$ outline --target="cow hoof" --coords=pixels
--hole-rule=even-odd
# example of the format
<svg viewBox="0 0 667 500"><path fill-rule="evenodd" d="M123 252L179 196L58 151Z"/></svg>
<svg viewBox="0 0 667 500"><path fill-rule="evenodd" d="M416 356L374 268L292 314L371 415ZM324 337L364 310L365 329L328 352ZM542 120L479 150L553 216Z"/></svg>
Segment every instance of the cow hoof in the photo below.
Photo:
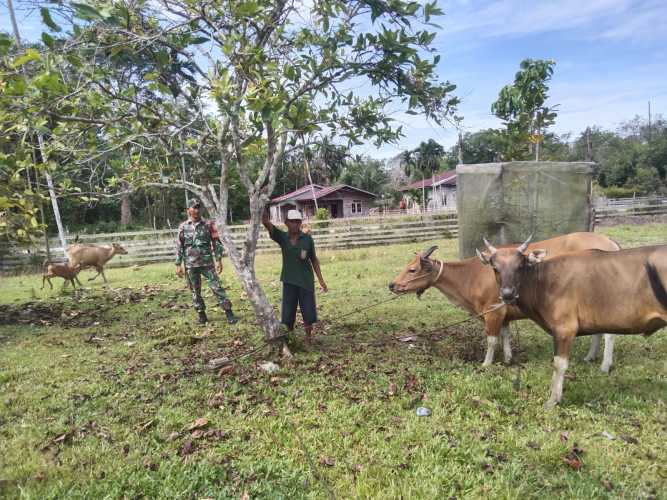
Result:
<svg viewBox="0 0 667 500"><path fill-rule="evenodd" d="M611 367L610 365L602 365L600 369L602 373L608 374L610 373Z"/></svg>
<svg viewBox="0 0 667 500"><path fill-rule="evenodd" d="M549 399L544 405L544 408L548 410L550 410L554 408L558 405L559 402L556 400Z"/></svg>
<svg viewBox="0 0 667 500"><path fill-rule="evenodd" d="M487 361L483 362L481 366L483 367L481 368L487 368L492 365L492 362L485 362Z"/></svg>
<svg viewBox="0 0 667 500"><path fill-rule="evenodd" d="M595 360L596 356L591 356L587 355L584 359L585 362L591 362Z"/></svg>

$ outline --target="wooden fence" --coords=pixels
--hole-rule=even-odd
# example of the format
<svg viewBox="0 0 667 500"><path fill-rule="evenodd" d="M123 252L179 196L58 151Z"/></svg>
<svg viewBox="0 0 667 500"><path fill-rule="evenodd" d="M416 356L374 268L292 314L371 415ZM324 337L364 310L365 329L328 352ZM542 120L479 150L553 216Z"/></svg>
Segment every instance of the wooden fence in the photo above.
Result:
<svg viewBox="0 0 667 500"><path fill-rule="evenodd" d="M442 238L456 238L458 231L456 211L440 211L416 215L395 214L353 219L338 219L330 221L310 221L311 230L319 249L345 249L398 243L417 242ZM115 256L109 263L109 267L122 267L172 261L174 257L174 243L176 230L165 230L143 231L88 235L79 235L79 241L86 243L104 243L119 242L129 254ZM43 247L28 250L4 247L0 252L0 273L15 273L33 271L41 266L46 254ZM653 216L667 214L667 202L659 204L596 208L596 223L612 217ZM262 228L258 245L258 252L275 252L279 249ZM246 225L236 225L228 228L237 247L241 245L247 230ZM57 239L52 239L50 245L54 260L64 258L62 249ZM75 235L67 235L68 244L73 242Z"/></svg>
<svg viewBox="0 0 667 500"><path fill-rule="evenodd" d="M457 233L457 222L456 213L451 210L419 215L397 215L351 219L340 219L329 221L310 221L311 233L316 240L318 249L343 249L456 237ZM160 262L174 261L176 230L166 230L143 231L88 235L79 235L79 241L83 243L119 243L128 251L128 255L117 255L109 263L109 267L122 267ZM0 255L0 272L7 273L24 272L38 268L45 258L44 246L28 250L5 248ZM276 252L280 249L268 236L262 227L258 244L258 252ZM245 237L248 227L244 225L228 227L236 246L240 248ZM58 239L51 239L50 243L53 260L64 260L64 254ZM71 244L75 240L75 235L67 235L67 243Z"/></svg>

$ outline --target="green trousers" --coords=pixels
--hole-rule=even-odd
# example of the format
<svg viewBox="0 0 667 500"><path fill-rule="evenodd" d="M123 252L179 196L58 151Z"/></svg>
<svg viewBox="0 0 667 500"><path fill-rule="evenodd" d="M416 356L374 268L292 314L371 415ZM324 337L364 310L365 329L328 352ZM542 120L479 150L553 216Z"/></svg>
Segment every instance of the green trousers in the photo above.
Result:
<svg viewBox="0 0 667 500"><path fill-rule="evenodd" d="M220 306L226 310L231 308L231 303L227 297L224 289L221 284L218 276L213 266L195 267L186 269L186 273L188 284L192 294L193 304L195 309L200 312L205 311L205 304L201 295L202 275L206 280L209 288L217 299Z"/></svg>

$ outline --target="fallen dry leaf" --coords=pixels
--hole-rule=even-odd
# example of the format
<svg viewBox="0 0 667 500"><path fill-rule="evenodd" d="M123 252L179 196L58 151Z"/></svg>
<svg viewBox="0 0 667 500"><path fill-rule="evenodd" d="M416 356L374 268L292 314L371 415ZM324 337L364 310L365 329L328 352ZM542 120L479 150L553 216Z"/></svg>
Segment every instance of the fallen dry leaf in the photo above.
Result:
<svg viewBox="0 0 667 500"><path fill-rule="evenodd" d="M202 428L208 425L208 423L209 423L207 419L202 417L197 419L188 426L187 429L189 431Z"/></svg>
<svg viewBox="0 0 667 500"><path fill-rule="evenodd" d="M388 393L389 396L394 396L397 394L398 390L398 388L396 384L392 382L389 386Z"/></svg>
<svg viewBox="0 0 667 500"><path fill-rule="evenodd" d="M152 419L140 424L136 427L138 431L138 432L142 432L152 425L155 421L156 420Z"/></svg>
<svg viewBox="0 0 667 500"><path fill-rule="evenodd" d="M229 366L225 366L219 370L218 375L218 376L222 377L223 376L231 373L234 372L234 366L232 365L227 365Z"/></svg>
<svg viewBox="0 0 667 500"><path fill-rule="evenodd" d="M578 471L581 469L582 465L581 461L576 457L567 457L567 456L563 458L564 462L568 464L573 470Z"/></svg>
<svg viewBox="0 0 667 500"><path fill-rule="evenodd" d="M184 442L179 454L182 456L188 455L194 452L195 447L194 449L193 441L189 439Z"/></svg>
<svg viewBox="0 0 667 500"><path fill-rule="evenodd" d="M560 435L560 441L564 443L568 441L569 436L569 432L562 432Z"/></svg>
<svg viewBox="0 0 667 500"><path fill-rule="evenodd" d="M322 457L320 460L320 464L323 465L327 466L332 467L335 465L335 461L333 458L327 457Z"/></svg>
<svg viewBox="0 0 667 500"><path fill-rule="evenodd" d="M195 429L191 434L191 438L194 439L198 439L205 435L204 434L205 432L201 429Z"/></svg>
<svg viewBox="0 0 667 500"><path fill-rule="evenodd" d="M572 469L577 471L581 469L583 465L580 458L584 454L584 450L578 447L577 443L574 443L571 450L568 453L563 459L565 463L567 463Z"/></svg>

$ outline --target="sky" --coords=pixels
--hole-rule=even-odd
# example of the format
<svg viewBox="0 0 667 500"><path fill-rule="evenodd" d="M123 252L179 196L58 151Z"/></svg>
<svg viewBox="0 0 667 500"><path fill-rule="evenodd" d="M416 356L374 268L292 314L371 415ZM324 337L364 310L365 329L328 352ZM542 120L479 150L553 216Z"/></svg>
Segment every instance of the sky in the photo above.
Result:
<svg viewBox="0 0 667 500"><path fill-rule="evenodd" d="M649 99L653 113L667 114L667 0L498 0L440 0L439 5L446 14L437 21L442 28L434 42L441 59L439 77L457 85L456 93L462 100L460 107L465 130L472 132L485 128L501 126L501 122L491 114L490 108L502 87L513 82L521 60L527 58L556 60L547 104L558 104L558 115L553 131L560 134L571 132L576 135L592 124L614 130L620 123L637 115L647 116ZM456 142L456 132L452 126L443 127L427 122L421 117L396 116L404 126L405 138L397 145L384 146L380 151L371 146L364 149L371 156L386 157L418 146L420 142L431 138L448 147Z"/></svg>
<svg viewBox="0 0 667 500"><path fill-rule="evenodd" d="M667 116L667 0L439 0L439 5L446 14L435 21L441 26L433 43L441 59L438 71L441 80L448 80L457 85L456 93L462 100L458 114L464 117L463 128L470 132L502 125L489 109L503 86L512 82L521 60L527 58L556 60L555 72L550 85L548 105L558 104L558 116L552 130L560 134L571 132L576 135L587 127L595 125L614 130L620 123L637 115L647 116L650 100L652 113ZM403 127L404 137L397 143L377 148L373 145L361 146L356 152L378 158L388 158L431 138L448 148L456 142L456 131L451 125L441 126L425 121L423 117L396 113L392 117ZM18 23L25 39L36 39L40 36L39 16L21 10ZM5 1L0 0L0 30L12 31Z"/></svg>

